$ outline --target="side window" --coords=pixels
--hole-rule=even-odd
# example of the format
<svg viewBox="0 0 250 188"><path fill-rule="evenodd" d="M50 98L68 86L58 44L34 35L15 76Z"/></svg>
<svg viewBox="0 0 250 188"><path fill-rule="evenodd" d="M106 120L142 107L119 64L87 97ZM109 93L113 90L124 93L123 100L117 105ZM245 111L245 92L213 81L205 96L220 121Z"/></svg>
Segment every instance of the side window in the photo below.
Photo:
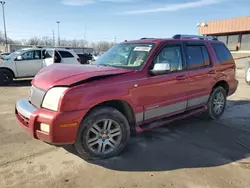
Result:
<svg viewBox="0 0 250 188"><path fill-rule="evenodd" d="M207 50L205 46L201 46L193 45L195 46L190 45L186 47L187 61L187 68L190 69L194 69L204 67L210 64L209 57Z"/></svg>
<svg viewBox="0 0 250 188"><path fill-rule="evenodd" d="M22 56L22 60L33 60L34 58L34 52L36 51L29 51L24 53L20 56Z"/></svg>
<svg viewBox="0 0 250 188"><path fill-rule="evenodd" d="M45 55L46 50L42 50L42 58L43 60L46 56Z"/></svg>
<svg viewBox="0 0 250 188"><path fill-rule="evenodd" d="M44 55L45 59L52 58L53 58L54 51L52 50L48 50L44 52L46 53Z"/></svg>
<svg viewBox="0 0 250 188"><path fill-rule="evenodd" d="M38 60L41 59L41 51L40 50L36 50L34 53L34 59Z"/></svg>
<svg viewBox="0 0 250 188"><path fill-rule="evenodd" d="M60 54L62 58L70 58L74 57L70 52L66 51L58 51Z"/></svg>
<svg viewBox="0 0 250 188"><path fill-rule="evenodd" d="M232 59L232 56L230 52L224 44L216 43L218 44L214 43L213 42L212 47L214 50L219 61L220 61L220 65L221 64L231 63Z"/></svg>
<svg viewBox="0 0 250 188"><path fill-rule="evenodd" d="M161 52L157 55L155 59L154 64L169 63L170 67L170 71L172 72L174 71L178 71L183 69L182 57L181 50L181 46L168 46L164 48L163 48Z"/></svg>
<svg viewBox="0 0 250 188"><path fill-rule="evenodd" d="M204 62L205 66L209 66L210 64L210 60L207 48L204 46L201 47L202 49Z"/></svg>
<svg viewBox="0 0 250 188"><path fill-rule="evenodd" d="M56 51L55 50L54 63L61 63L61 58L58 52Z"/></svg>

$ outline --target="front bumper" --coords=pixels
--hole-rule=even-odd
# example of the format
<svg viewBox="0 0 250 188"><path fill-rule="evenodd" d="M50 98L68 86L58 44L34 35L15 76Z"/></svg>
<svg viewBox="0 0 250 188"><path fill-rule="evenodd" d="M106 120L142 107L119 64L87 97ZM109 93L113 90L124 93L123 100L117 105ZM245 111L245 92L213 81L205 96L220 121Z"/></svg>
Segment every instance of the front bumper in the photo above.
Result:
<svg viewBox="0 0 250 188"><path fill-rule="evenodd" d="M39 108L34 107L27 99L21 99L16 102L15 112L17 120L21 127L30 135L36 139L39 139L52 144L71 144L75 142L78 127L81 121L86 114L88 110L84 110L67 112L55 112L47 109ZM50 129L49 128L49 133L45 132L40 129L40 125L41 123L49 125Z"/></svg>

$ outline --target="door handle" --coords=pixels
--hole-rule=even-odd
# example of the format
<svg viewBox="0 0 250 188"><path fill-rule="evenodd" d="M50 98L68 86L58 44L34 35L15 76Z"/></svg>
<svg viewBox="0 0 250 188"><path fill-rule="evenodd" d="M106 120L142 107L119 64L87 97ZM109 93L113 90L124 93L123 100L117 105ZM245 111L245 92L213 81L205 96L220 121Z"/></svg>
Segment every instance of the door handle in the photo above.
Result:
<svg viewBox="0 0 250 188"><path fill-rule="evenodd" d="M180 75L182 76L178 76L177 75L176 80L185 80L187 77L184 75Z"/></svg>
<svg viewBox="0 0 250 188"><path fill-rule="evenodd" d="M209 74L216 74L216 71L214 70L212 70L207 73Z"/></svg>

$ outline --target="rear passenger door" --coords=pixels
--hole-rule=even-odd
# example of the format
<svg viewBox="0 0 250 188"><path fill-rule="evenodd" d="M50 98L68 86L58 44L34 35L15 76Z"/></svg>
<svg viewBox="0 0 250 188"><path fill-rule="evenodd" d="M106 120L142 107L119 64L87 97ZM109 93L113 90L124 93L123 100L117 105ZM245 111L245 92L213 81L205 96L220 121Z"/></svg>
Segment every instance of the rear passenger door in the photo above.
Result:
<svg viewBox="0 0 250 188"><path fill-rule="evenodd" d="M186 63L186 69L188 73L189 81L188 100L187 105L187 109L194 108L206 103L208 101L210 94L211 90L211 86L213 85L215 77L215 69L214 71L211 65L211 59L209 55L207 46L203 43L186 43L185 45Z"/></svg>

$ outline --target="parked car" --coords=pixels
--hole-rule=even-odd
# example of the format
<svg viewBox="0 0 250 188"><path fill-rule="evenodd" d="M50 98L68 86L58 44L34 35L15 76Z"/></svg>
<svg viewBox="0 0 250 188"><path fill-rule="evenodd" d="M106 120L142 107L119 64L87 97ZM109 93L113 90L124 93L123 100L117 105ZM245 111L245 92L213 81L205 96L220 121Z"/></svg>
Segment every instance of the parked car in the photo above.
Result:
<svg viewBox="0 0 250 188"><path fill-rule="evenodd" d="M86 159L102 159L118 155L123 149L129 139L132 132L140 132L164 125L176 120L203 113L210 119L219 119L225 110L227 97L231 95L236 91L238 84L235 75L235 62L225 44L212 37L177 35L170 39L144 39L117 44L100 57L94 64L79 67L67 65L52 65L41 70L33 80L29 98L18 100L16 104L16 118L23 129L34 138L53 144L73 144L79 155Z"/></svg>
<svg viewBox="0 0 250 188"><path fill-rule="evenodd" d="M8 55L11 54L9 52L5 52L0 54L0 58L3 59Z"/></svg>
<svg viewBox="0 0 250 188"><path fill-rule="evenodd" d="M79 56L81 64L90 64L90 63L93 59L93 57L90 53L88 54L84 53L86 54L76 54Z"/></svg>
<svg viewBox="0 0 250 188"><path fill-rule="evenodd" d="M246 61L245 68L245 80L248 85L250 85L250 61L248 61L247 63Z"/></svg>
<svg viewBox="0 0 250 188"><path fill-rule="evenodd" d="M36 48L25 48L12 53L4 58L4 60L0 62L0 85L7 85L11 83L14 78L20 78L33 77L44 67L50 65L54 63L71 64L80 64L80 59L74 51L66 49L56 49L50 48L52 49Z"/></svg>

